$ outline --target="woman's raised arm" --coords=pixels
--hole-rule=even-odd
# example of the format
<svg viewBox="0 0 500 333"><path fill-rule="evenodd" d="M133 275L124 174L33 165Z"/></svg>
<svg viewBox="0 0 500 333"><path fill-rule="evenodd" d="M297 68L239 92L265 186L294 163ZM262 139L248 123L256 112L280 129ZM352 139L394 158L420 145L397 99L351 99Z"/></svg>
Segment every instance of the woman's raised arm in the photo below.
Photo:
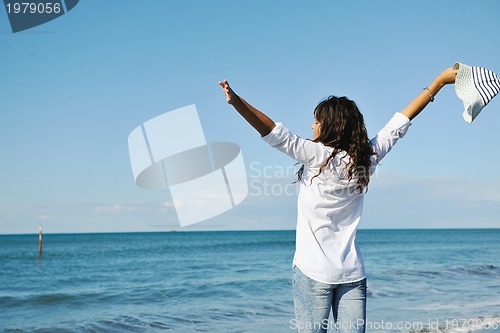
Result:
<svg viewBox="0 0 500 333"><path fill-rule="evenodd" d="M243 117L247 122L259 132L261 136L265 136L273 130L275 126L275 122L266 115L252 106L243 99L237 95L233 91L226 80L219 82L226 97L227 102L233 106Z"/></svg>
<svg viewBox="0 0 500 333"><path fill-rule="evenodd" d="M434 100L434 98L442 87L447 84L451 84L455 82L456 74L457 76L458 71L451 68L449 68L444 71L428 86L404 109L400 112L404 115L411 120L417 116L428 104L430 102Z"/></svg>

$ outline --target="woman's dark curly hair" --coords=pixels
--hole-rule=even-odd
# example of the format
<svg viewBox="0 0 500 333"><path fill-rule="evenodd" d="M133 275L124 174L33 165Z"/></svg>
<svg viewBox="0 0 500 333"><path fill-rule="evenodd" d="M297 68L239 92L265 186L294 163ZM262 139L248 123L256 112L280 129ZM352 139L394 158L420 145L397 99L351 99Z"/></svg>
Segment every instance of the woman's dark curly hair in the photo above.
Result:
<svg viewBox="0 0 500 333"><path fill-rule="evenodd" d="M370 158L374 153L369 141L366 128L364 123L364 119L355 102L345 97L330 96L318 104L314 111L314 117L320 124L320 133L318 137L314 139L314 142L321 142L326 146L333 147L333 151L326 161L321 167L318 173L311 180L318 176L322 171L339 152L346 152L350 159L346 169L349 181L356 177L357 184L356 189L361 193L367 187L370 180L370 170L371 162ZM297 180L301 180L304 167L303 165L297 173Z"/></svg>

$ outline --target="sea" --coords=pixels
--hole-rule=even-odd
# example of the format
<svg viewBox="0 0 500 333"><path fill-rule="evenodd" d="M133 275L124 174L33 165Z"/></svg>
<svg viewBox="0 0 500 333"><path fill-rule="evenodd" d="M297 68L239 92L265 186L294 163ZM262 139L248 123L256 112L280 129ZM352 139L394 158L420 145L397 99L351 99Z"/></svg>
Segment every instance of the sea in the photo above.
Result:
<svg viewBox="0 0 500 333"><path fill-rule="evenodd" d="M294 315L291 279L291 267L295 243L295 231L232 231L76 234L46 234L43 238L43 254L38 252L38 235L0 235L0 332L242 332L296 332L297 326ZM485 332L500 333L500 229L457 229L385 230L358 230L358 239L368 275L367 332ZM335 332L335 322L330 318L328 332Z"/></svg>

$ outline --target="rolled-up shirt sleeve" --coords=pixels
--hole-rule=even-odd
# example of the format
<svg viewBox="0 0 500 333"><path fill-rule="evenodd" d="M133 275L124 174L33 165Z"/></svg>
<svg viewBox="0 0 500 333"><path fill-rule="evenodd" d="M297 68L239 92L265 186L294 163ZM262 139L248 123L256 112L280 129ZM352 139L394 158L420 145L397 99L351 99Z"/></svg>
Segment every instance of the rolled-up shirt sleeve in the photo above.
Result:
<svg viewBox="0 0 500 333"><path fill-rule="evenodd" d="M306 139L300 137L291 133L283 124L278 122L272 131L261 139L273 147L286 154L298 162L312 166L322 164L332 152L321 143ZM382 129L378 133L374 138L370 140L374 153L374 162L375 164L381 161L397 142L397 141L405 135L411 125L410 121L407 117L400 113L396 113Z"/></svg>
<svg viewBox="0 0 500 333"><path fill-rule="evenodd" d="M276 125L270 133L261 138L266 142L273 147L286 154L295 160L304 164L317 164L323 162L327 156L328 152L323 144L314 142L300 137L291 133L282 123L276 123Z"/></svg>
<svg viewBox="0 0 500 333"><path fill-rule="evenodd" d="M410 120L404 115L398 112L394 115L384 127L378 133L370 142L376 155L376 163L380 162L392 148L398 140L404 136L408 130L411 125Z"/></svg>

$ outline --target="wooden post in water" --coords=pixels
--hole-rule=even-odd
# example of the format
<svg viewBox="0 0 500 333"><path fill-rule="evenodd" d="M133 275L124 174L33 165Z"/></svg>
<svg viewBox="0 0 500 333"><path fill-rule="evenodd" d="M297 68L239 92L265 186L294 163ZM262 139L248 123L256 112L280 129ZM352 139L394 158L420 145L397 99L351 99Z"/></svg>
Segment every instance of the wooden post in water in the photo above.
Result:
<svg viewBox="0 0 500 333"><path fill-rule="evenodd" d="M42 253L42 226L39 226L39 254L41 257Z"/></svg>

